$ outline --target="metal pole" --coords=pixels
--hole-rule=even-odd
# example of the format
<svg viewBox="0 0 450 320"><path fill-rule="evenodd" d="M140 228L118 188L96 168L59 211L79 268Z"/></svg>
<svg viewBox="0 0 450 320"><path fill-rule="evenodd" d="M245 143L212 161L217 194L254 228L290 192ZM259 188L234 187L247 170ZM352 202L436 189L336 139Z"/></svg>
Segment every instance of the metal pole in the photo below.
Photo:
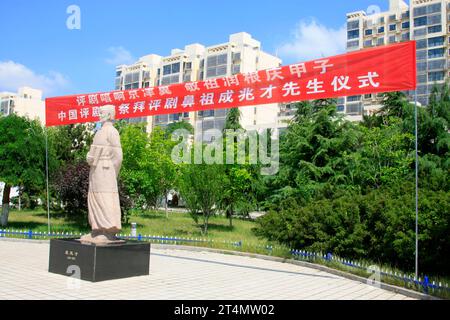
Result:
<svg viewBox="0 0 450 320"><path fill-rule="evenodd" d="M48 225L48 234L50 234L50 222L49 199L49 177L48 158L48 132L46 127L45 129L45 133L46 151L46 183L47 201L47 207Z"/></svg>
<svg viewBox="0 0 450 320"><path fill-rule="evenodd" d="M418 147L418 115L417 89L415 92L415 212L416 216L415 225L415 276L418 280L418 195L419 197L418 190L418 172L419 168Z"/></svg>

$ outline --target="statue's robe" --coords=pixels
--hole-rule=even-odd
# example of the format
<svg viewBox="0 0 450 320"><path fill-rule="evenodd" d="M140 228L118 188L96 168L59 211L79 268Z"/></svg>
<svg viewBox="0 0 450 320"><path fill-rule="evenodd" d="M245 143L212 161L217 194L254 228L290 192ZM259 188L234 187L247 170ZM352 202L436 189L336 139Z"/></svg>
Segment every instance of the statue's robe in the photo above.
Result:
<svg viewBox="0 0 450 320"><path fill-rule="evenodd" d="M118 233L121 229L121 214L117 180L123 157L119 133L114 127L111 122L105 122L102 127L95 135L87 157L90 168L89 182L88 203L88 216L89 222L93 231L99 231L111 233Z"/></svg>

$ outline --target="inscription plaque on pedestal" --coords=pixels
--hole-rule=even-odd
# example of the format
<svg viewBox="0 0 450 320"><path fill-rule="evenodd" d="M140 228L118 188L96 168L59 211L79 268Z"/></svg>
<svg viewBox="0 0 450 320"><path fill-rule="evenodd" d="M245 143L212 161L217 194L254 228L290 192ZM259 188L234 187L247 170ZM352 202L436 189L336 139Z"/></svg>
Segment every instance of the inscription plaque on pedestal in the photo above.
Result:
<svg viewBox="0 0 450 320"><path fill-rule="evenodd" d="M136 241L126 241L122 243L108 244L90 244L82 243L76 239L52 239L50 242L49 265L49 272L69 276L76 276L80 279L95 282L123 278L137 276L149 275L150 257L150 243L144 243Z"/></svg>

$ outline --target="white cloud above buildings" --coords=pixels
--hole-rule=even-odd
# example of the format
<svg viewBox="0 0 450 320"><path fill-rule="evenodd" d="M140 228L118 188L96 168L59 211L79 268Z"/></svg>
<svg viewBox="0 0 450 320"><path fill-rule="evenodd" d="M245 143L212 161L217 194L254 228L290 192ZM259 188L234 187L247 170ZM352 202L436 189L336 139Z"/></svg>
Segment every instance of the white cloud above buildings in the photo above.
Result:
<svg viewBox="0 0 450 320"><path fill-rule="evenodd" d="M305 61L338 54L346 52L346 26L344 25L338 29L330 28L319 22L316 19L312 18L307 20L301 20L296 27L291 33L291 37L285 42L279 45L277 51L279 56L286 62Z"/></svg>
<svg viewBox="0 0 450 320"><path fill-rule="evenodd" d="M128 50L121 46L112 46L107 49L110 55L111 56L106 59L105 58L105 62L112 65L131 64L135 62L135 60L133 56Z"/></svg>
<svg viewBox="0 0 450 320"><path fill-rule="evenodd" d="M24 65L13 61L0 61L0 91L8 91L17 92L19 87L27 86L36 89L43 90L44 95L53 94L59 90L67 87L69 83L68 79L62 74L58 72L51 71L46 74L38 74Z"/></svg>

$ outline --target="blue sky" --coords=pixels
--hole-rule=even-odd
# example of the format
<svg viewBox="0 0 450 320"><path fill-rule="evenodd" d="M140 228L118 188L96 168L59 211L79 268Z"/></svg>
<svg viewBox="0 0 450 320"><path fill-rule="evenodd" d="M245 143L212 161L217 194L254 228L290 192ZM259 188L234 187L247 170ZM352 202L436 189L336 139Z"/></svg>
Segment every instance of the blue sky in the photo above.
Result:
<svg viewBox="0 0 450 320"><path fill-rule="evenodd" d="M374 4L384 11L388 5L388 0L362 0L354 1L318 0L314 1L294 0L249 0L229 0L225 1L203 0L174 0L170 1L150 0L131 0L125 1L109 0L75 0L67 1L42 0L38 1L16 0L0 2L0 11L2 15L0 22L0 91L16 91L18 86L27 85L44 89L44 96L50 96L113 90L114 84L115 63L133 61L146 54L169 55L172 48L183 48L186 44L197 43L208 45L227 42L229 34L244 31L249 33L262 43L263 50L273 54L278 54L285 64L339 53L345 50L345 16L348 11L366 10ZM72 3L81 9L81 30L70 30L65 26L69 15L66 10Z"/></svg>

